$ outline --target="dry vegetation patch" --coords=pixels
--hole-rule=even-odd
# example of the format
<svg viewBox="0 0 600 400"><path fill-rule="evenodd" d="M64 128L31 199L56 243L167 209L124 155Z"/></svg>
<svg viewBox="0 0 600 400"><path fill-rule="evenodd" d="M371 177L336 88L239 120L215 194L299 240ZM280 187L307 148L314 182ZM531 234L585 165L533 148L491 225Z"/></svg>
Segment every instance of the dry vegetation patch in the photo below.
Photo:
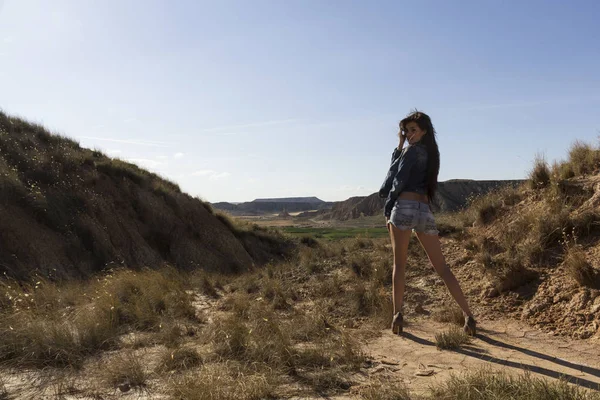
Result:
<svg viewBox="0 0 600 400"><path fill-rule="evenodd" d="M168 349L161 355L158 368L156 369L160 372L181 371L188 370L200 366L203 362L202 356L200 354L196 349L188 347L182 347L174 349Z"/></svg>
<svg viewBox="0 0 600 400"><path fill-rule="evenodd" d="M600 398L597 392L589 392L569 384L565 381L552 382L534 377L530 374L512 375L502 372L487 370L482 370L454 376L431 390L431 398L442 399L471 400L521 399L534 400L594 400Z"/></svg>
<svg viewBox="0 0 600 400"><path fill-rule="evenodd" d="M206 365L181 377L177 377L169 383L168 393L175 399L198 400L258 400L274 398L277 382L273 377L266 373L255 373L232 363Z"/></svg>
<svg viewBox="0 0 600 400"><path fill-rule="evenodd" d="M121 387L124 392L131 388L140 388L145 386L149 378L149 373L146 369L143 357L143 355L137 352L132 351L130 352L121 352L111 357L104 365L102 371L103 378L107 384L113 387Z"/></svg>
<svg viewBox="0 0 600 400"><path fill-rule="evenodd" d="M588 287L594 289L600 289L600 272L591 265L587 260L584 252L580 246L572 245L567 248L564 264L569 275L581 286Z"/></svg>
<svg viewBox="0 0 600 400"><path fill-rule="evenodd" d="M462 345L470 342L470 338L462 329L455 326L451 326L448 330L436 333L435 338L435 344L438 349L457 349Z"/></svg>

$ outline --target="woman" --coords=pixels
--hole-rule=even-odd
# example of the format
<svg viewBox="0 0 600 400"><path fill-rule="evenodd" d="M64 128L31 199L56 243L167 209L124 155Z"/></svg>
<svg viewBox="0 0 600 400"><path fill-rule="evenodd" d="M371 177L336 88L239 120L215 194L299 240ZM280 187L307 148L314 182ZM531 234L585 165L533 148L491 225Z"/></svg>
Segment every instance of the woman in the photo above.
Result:
<svg viewBox="0 0 600 400"><path fill-rule="evenodd" d="M435 221L429 205L433 198L436 190L440 156L435 136L435 130L429 116L419 111L414 111L399 123L400 144L393 152L391 165L384 182L379 192L380 197L386 198L384 209L386 224L390 233L394 259L393 276L393 297L394 315L392 323L392 332L398 334L402 332L402 310L405 285L405 274L411 230L415 232L431 263L436 271L444 281L450 292L462 310L465 316L464 331L471 336L476 334L476 323L463 293L454 275L446 264L442 252ZM406 140L408 140L408 146L403 149Z"/></svg>

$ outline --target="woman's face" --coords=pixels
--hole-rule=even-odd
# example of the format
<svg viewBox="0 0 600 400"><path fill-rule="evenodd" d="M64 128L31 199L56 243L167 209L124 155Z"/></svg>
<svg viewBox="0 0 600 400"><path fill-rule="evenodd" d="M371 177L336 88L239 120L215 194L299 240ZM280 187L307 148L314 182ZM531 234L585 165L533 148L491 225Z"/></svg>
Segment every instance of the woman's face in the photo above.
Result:
<svg viewBox="0 0 600 400"><path fill-rule="evenodd" d="M405 131L408 142L411 144L415 143L421 140L421 139L426 133L426 131L422 130L421 129L416 122L412 121L406 124L406 131Z"/></svg>

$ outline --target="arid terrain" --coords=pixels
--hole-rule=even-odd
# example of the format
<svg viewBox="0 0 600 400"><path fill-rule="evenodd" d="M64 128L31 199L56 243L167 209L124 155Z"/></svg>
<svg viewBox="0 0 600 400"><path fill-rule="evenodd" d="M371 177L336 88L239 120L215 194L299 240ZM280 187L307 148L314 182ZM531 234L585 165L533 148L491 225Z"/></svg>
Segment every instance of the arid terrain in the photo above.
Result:
<svg viewBox="0 0 600 400"><path fill-rule="evenodd" d="M600 240L600 150L588 144L574 143L566 161L550 166L538 158L526 183L497 189L475 199L461 212L436 214L444 253L468 298L480 327L477 336L471 339L461 332L462 318L441 279L433 271L416 238L411 241L407 272L404 334L390 334L392 251L382 217L375 215L342 220L279 215L233 218L184 193L175 185L134 166L82 148L72 141L48 134L42 127L0 114L0 150L0 264L4 276L0 283L0 399L262 399L266 398L459 399L600 399Z"/></svg>

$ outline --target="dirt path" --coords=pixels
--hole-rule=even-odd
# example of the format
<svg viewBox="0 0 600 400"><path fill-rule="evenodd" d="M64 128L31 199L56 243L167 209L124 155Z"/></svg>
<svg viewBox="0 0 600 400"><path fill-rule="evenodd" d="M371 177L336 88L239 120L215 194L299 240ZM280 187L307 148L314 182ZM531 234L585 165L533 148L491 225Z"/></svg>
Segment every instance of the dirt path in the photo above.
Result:
<svg viewBox="0 0 600 400"><path fill-rule="evenodd" d="M390 331L383 332L382 336L367 344L365 350L374 363L374 367L369 369L368 374L372 376L377 374L388 375L406 383L413 394L427 394L429 385L442 383L451 375L483 368L500 369L512 373L521 373L529 370L537 377L556 379L562 376L575 384L600 391L600 343L593 341L572 340L543 333L517 321L508 320L496 321L479 321L480 327L477 337L458 351L438 350L434 343L435 333L448 327L448 325L435 322L427 318L407 322L402 336L393 335Z"/></svg>

